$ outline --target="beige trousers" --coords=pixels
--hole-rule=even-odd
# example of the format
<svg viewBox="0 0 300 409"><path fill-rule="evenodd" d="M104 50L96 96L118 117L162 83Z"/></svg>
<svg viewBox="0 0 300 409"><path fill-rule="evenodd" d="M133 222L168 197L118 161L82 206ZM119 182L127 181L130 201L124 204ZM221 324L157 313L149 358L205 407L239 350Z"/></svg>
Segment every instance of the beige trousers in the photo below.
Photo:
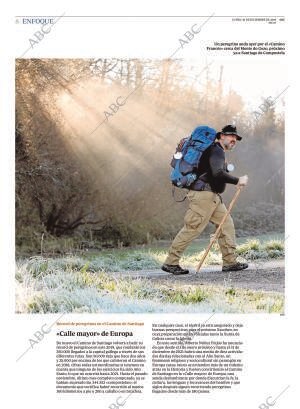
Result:
<svg viewBox="0 0 300 409"><path fill-rule="evenodd" d="M178 233L173 241L171 246L169 249L165 264L174 265L178 265L182 255L187 246L196 238L200 235L210 221L218 226L227 210L219 195L208 191L189 191L187 196L189 200L189 207L184 218L184 226ZM227 266L236 262L236 249L235 230L232 218L229 214L222 228L218 240L222 255L223 262L223 266Z"/></svg>

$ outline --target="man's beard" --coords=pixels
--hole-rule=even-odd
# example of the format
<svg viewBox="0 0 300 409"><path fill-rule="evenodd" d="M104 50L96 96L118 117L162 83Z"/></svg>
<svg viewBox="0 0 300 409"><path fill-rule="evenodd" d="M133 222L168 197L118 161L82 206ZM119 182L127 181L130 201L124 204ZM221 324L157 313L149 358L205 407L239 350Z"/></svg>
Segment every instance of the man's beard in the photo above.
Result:
<svg viewBox="0 0 300 409"><path fill-rule="evenodd" d="M231 150L235 149L236 144L235 143L233 144L230 142L226 142L228 143L224 143L224 145L226 149L227 150Z"/></svg>

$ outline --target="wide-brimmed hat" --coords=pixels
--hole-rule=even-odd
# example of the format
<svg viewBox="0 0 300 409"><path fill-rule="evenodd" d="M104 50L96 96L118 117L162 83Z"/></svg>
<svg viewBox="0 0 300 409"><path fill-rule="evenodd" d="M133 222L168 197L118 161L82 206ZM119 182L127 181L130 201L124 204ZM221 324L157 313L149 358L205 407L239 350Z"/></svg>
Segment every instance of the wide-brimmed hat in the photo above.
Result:
<svg viewBox="0 0 300 409"><path fill-rule="evenodd" d="M237 139L238 140L242 140L242 138L237 132L237 128L235 126L231 125L227 125L223 127L220 133L224 134L225 135L236 135Z"/></svg>

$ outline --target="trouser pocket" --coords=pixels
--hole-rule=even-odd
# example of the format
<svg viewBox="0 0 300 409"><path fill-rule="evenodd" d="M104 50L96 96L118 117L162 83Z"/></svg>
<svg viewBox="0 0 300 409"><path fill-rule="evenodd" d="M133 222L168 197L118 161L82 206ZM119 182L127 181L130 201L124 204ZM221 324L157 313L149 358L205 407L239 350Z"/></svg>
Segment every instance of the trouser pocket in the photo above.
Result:
<svg viewBox="0 0 300 409"><path fill-rule="evenodd" d="M205 209L196 204L191 202L184 218L184 222L187 227L191 229L197 230L205 221L206 217L206 213L207 213Z"/></svg>

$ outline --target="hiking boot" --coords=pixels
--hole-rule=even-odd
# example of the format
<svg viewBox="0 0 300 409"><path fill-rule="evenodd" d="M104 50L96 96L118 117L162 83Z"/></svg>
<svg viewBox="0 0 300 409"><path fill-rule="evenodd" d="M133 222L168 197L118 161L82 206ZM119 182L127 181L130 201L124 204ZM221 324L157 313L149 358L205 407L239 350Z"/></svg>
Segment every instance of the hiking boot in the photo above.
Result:
<svg viewBox="0 0 300 409"><path fill-rule="evenodd" d="M164 271L171 273L175 275L179 275L188 274L189 272L189 270L181 268L179 265L171 265L165 264L160 268Z"/></svg>
<svg viewBox="0 0 300 409"><path fill-rule="evenodd" d="M242 263L238 262L236 263L231 265L225 266L222 267L222 271L237 271L242 270L248 268L248 264L246 263Z"/></svg>

